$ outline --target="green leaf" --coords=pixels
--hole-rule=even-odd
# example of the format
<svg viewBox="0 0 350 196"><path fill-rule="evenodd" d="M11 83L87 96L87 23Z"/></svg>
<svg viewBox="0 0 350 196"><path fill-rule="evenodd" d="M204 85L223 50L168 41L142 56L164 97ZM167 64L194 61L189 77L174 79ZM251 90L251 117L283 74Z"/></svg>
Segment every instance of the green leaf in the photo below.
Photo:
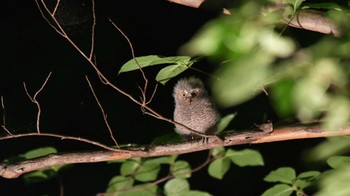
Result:
<svg viewBox="0 0 350 196"><path fill-rule="evenodd" d="M285 184L278 184L274 186L265 191L262 195L263 196L288 196L292 194L293 193L293 189L292 187Z"/></svg>
<svg viewBox="0 0 350 196"><path fill-rule="evenodd" d="M280 182L289 184L293 184L293 180L296 178L296 174L294 169L290 167L282 167L270 172L264 179L267 182Z"/></svg>
<svg viewBox="0 0 350 196"><path fill-rule="evenodd" d="M190 186L187 180L182 178L175 178L166 182L166 184L164 186L164 190L167 196L183 195L181 194L183 193L190 190Z"/></svg>
<svg viewBox="0 0 350 196"><path fill-rule="evenodd" d="M57 175L57 172L51 169L41 169L43 170L39 170L28 173L23 176L24 183L28 185L34 183L42 182L50 179Z"/></svg>
<svg viewBox="0 0 350 196"><path fill-rule="evenodd" d="M236 164L241 167L248 166L260 166L264 165L264 161L262 155L258 151L250 149L240 150L242 151L237 151L230 149L226 151L225 157L226 157L230 158L232 162Z"/></svg>
<svg viewBox="0 0 350 196"><path fill-rule="evenodd" d="M236 115L238 113L233 113L235 114L230 114L223 117L219 120L218 125L218 129L217 127L218 132L222 132L229 124Z"/></svg>
<svg viewBox="0 0 350 196"><path fill-rule="evenodd" d="M225 152L225 148L223 147L217 147L213 149L212 148L211 155L215 157L222 154L222 156Z"/></svg>
<svg viewBox="0 0 350 196"><path fill-rule="evenodd" d="M147 162L151 163L162 164L170 164L174 163L178 156L179 155L171 155L169 156L165 156L153 158L147 159Z"/></svg>
<svg viewBox="0 0 350 196"><path fill-rule="evenodd" d="M308 172L303 172L298 175L297 178L299 179L310 180L308 181L316 179L321 173L318 171L306 171Z"/></svg>
<svg viewBox="0 0 350 196"><path fill-rule="evenodd" d="M189 66L188 65L180 64L176 64L174 65L170 65L164 68L159 71L156 77L156 81L164 85L164 84L172 78L178 75L189 68Z"/></svg>
<svg viewBox="0 0 350 196"><path fill-rule="evenodd" d="M209 175L213 177L221 180L227 171L229 170L231 162L230 159L229 159L225 157L221 157L223 158L219 158L210 163L210 164L208 168Z"/></svg>
<svg viewBox="0 0 350 196"><path fill-rule="evenodd" d="M120 172L122 176L124 176L133 175L140 166L141 164L141 160L140 158L137 158L133 159L129 159L122 164L120 168Z"/></svg>
<svg viewBox="0 0 350 196"><path fill-rule="evenodd" d="M133 178L129 177L121 176L115 176L109 181L108 186L106 192L114 192L125 189L131 188L134 182Z"/></svg>
<svg viewBox="0 0 350 196"><path fill-rule="evenodd" d="M187 161L179 160L180 161L176 161L171 167L171 172L173 176L178 177L188 178L191 177L191 168L188 162Z"/></svg>
<svg viewBox="0 0 350 196"><path fill-rule="evenodd" d="M158 195L157 193L158 187L159 186L155 185L144 187L148 184L140 184L142 185L135 186L131 188L131 189L124 192L119 193L111 194L113 196L113 195L118 196L141 196L139 195L146 196L153 196ZM109 196L111 195L110 194L106 194ZM133 190L134 189L136 190Z"/></svg>
<svg viewBox="0 0 350 196"><path fill-rule="evenodd" d="M335 156L328 158L327 163L330 167L334 168L338 168L345 165L345 164L349 164L350 162L350 157L348 156Z"/></svg>
<svg viewBox="0 0 350 196"><path fill-rule="evenodd" d="M44 148L40 148L29 151L24 154L23 155L25 159L30 159L46 155L50 154L57 153L57 150L55 148L51 147L42 147Z"/></svg>
<svg viewBox="0 0 350 196"><path fill-rule="evenodd" d="M135 179L142 182L147 182L152 181L156 179L157 179L158 174L160 170L160 164L147 160L145 161L144 161L138 169L135 175Z"/></svg>
<svg viewBox="0 0 350 196"><path fill-rule="evenodd" d="M125 63L120 69L118 73L119 74L125 72L133 71L135 70L139 70L140 66L142 68L156 65L165 64L181 64L186 65L191 63L191 57L187 56L178 56L166 57L162 57L155 55L150 55L148 56L137 57L134 59L132 59Z"/></svg>

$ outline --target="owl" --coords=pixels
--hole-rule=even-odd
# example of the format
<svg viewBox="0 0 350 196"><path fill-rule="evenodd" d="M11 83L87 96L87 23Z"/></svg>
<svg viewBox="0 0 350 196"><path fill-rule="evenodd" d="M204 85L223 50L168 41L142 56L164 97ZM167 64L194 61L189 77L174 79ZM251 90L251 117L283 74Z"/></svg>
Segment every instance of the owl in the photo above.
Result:
<svg viewBox="0 0 350 196"><path fill-rule="evenodd" d="M180 79L175 86L173 92L173 96L175 101L174 120L175 121L184 125L194 130L203 134L215 134L217 131L217 123L220 117L220 116L209 96L205 88L203 82L199 78L193 77L188 78ZM184 137L197 138L199 136L192 132L188 129L180 125L176 124L176 132Z"/></svg>

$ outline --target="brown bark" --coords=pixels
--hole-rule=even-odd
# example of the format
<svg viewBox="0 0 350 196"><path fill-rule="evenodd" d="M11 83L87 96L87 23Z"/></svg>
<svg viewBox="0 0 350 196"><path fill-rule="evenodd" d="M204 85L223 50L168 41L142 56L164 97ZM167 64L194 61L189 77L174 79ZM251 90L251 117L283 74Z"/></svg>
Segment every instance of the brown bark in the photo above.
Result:
<svg viewBox="0 0 350 196"><path fill-rule="evenodd" d="M350 126L341 130L332 132L326 131L319 125L301 125L299 126L277 128L270 133L262 131L258 131L254 130L245 132L227 133L222 136L222 140L212 137L208 138L208 142L203 142L202 140L198 140L172 144L161 145L157 145L146 147L129 148L110 150L104 149L104 150L89 152L77 152L71 153L53 154L33 159L11 164L7 163L0 163L0 176L7 178L16 178L25 173L51 166L76 163L88 163L101 162L115 160L119 160L138 157L152 157L168 155L189 153L199 151L206 150L222 146L231 146L245 144L254 144L289 140L326 137L346 135L350 135Z"/></svg>

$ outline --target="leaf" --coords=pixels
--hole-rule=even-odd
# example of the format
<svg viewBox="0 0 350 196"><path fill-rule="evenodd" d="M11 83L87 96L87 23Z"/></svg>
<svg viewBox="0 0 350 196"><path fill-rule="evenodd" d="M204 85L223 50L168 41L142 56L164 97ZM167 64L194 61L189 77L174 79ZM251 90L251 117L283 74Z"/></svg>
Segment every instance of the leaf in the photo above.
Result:
<svg viewBox="0 0 350 196"><path fill-rule="evenodd" d="M300 179L308 180L310 181L316 179L321 173L318 171L306 171L308 172L303 172L298 175L297 178Z"/></svg>
<svg viewBox="0 0 350 196"><path fill-rule="evenodd" d="M264 179L264 181L269 182L280 182L290 184L292 184L294 179L296 178L296 174L294 169L290 167L282 167L270 172Z"/></svg>
<svg viewBox="0 0 350 196"><path fill-rule="evenodd" d="M57 172L51 169L41 169L43 170L39 170L28 173L23 176L23 179L26 185L33 184L31 183L36 183L46 181L52 178L57 175Z"/></svg>
<svg viewBox="0 0 350 196"><path fill-rule="evenodd" d="M115 176L109 181L108 186L106 192L113 192L132 187L132 186L134 182L133 178L129 177L121 176Z"/></svg>
<svg viewBox="0 0 350 196"><path fill-rule="evenodd" d="M265 191L262 195L263 196L288 196L292 194L293 192L293 188L285 184L278 184L274 186Z"/></svg>
<svg viewBox="0 0 350 196"><path fill-rule="evenodd" d="M248 166L260 166L264 165L264 161L262 155L258 151L250 149L240 150L242 151L237 151L230 149L226 151L225 157L226 157L230 158L232 162L236 164L241 167Z"/></svg>
<svg viewBox="0 0 350 196"><path fill-rule="evenodd" d="M190 190L190 186L187 180L182 178L175 178L166 182L166 184L164 186L164 190L167 196L180 195L182 195L182 193Z"/></svg>
<svg viewBox="0 0 350 196"><path fill-rule="evenodd" d="M190 64L191 60L191 57L187 56L178 56L166 57L162 57L155 55L151 55L147 56L137 57L134 59L132 59L125 63L120 69L118 73L118 74L131 71L138 70L141 68L157 65L164 64L182 64L187 65L185 64Z"/></svg>
<svg viewBox="0 0 350 196"><path fill-rule="evenodd" d="M225 148L223 147L217 147L213 149L212 150L211 155L215 157L221 154L224 154L225 152Z"/></svg>
<svg viewBox="0 0 350 196"><path fill-rule="evenodd" d="M348 156L335 156L328 158L327 163L330 167L334 168L338 168L345 165L345 164L349 164L350 162L350 157Z"/></svg>
<svg viewBox="0 0 350 196"><path fill-rule="evenodd" d="M189 68L189 66L188 65L180 64L174 64L176 65L171 65L164 68L159 71L156 77L156 81L164 85L168 81L172 78L178 75Z"/></svg>
<svg viewBox="0 0 350 196"><path fill-rule="evenodd" d="M149 186L145 187L144 184L143 184L136 186L132 187L132 189L124 192L111 194L107 194L108 196L112 195L121 196L141 196L139 195L146 196L153 196L157 195L158 186L156 185ZM131 190L134 188L135 188L135 190Z"/></svg>
<svg viewBox="0 0 350 196"><path fill-rule="evenodd" d="M44 148L40 148L29 151L22 155L25 157L23 158L30 159L46 155L50 154L57 153L57 150L55 148L51 147L42 147Z"/></svg>
<svg viewBox="0 0 350 196"><path fill-rule="evenodd" d="M171 172L173 176L178 177L188 178L191 177L191 168L188 162L180 160L181 161L176 161L171 167Z"/></svg>
<svg viewBox="0 0 350 196"><path fill-rule="evenodd" d="M226 173L230 167L231 162L230 159L226 158L227 157L223 157L215 160L211 163L210 164L208 168L209 175L213 177L221 180Z"/></svg>
<svg viewBox="0 0 350 196"><path fill-rule="evenodd" d="M147 182L152 181L156 179L157 179L158 174L160 170L160 164L155 162L150 161L146 160L148 161L144 161L141 165L137 170L136 174L135 175L135 179L142 182Z"/></svg>
<svg viewBox="0 0 350 196"><path fill-rule="evenodd" d="M233 113L235 114L230 114L223 117L219 120L218 125L218 129L217 127L218 132L222 132L229 124L236 115L238 113Z"/></svg>
<svg viewBox="0 0 350 196"><path fill-rule="evenodd" d="M132 175L136 172L137 168L139 168L141 163L141 159L139 158L135 159L129 159L122 164L120 168L120 172L122 176L125 176Z"/></svg>

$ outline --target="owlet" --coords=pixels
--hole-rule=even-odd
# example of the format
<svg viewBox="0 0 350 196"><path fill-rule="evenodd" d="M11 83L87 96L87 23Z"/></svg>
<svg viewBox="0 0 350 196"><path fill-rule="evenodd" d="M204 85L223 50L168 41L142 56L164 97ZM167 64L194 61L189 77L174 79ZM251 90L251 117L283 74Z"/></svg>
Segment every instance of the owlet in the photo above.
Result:
<svg viewBox="0 0 350 196"><path fill-rule="evenodd" d="M206 90L202 81L198 78L194 77L185 78L178 81L174 88L173 95L175 100L174 121L178 122L198 132L205 134L213 134L217 132L217 127L216 126L220 116L212 102ZM188 129L180 125L175 125L177 133L186 137L199 137L194 133Z"/></svg>

